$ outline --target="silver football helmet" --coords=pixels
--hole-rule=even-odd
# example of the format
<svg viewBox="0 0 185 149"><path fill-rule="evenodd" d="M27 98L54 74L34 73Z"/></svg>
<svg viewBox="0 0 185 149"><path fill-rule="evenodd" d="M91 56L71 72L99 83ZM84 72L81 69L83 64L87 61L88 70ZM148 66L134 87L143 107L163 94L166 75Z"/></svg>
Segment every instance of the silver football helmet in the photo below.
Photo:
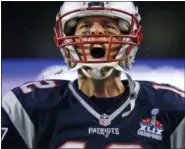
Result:
<svg viewBox="0 0 185 149"><path fill-rule="evenodd" d="M141 43L143 38L141 30L141 26L139 23L141 19L138 12L138 8L131 2L105 2L65 2L61 7L59 12L56 17L55 36L54 38L57 45L60 49L65 60L71 70L76 70L81 69L84 75L90 78L95 79L104 79L111 75L114 69L122 72L124 67L131 68L132 64L134 61L138 48ZM96 35L97 34L91 35L81 35L75 36L72 31L77 24L79 18L87 17L88 16L104 16L114 18L118 20L119 29L123 32L119 35L106 34ZM108 48L109 53L107 57L100 59L101 58L88 59L85 51L84 44L104 44L109 43L109 50ZM114 59L109 56L111 52L111 45L120 43L120 49ZM109 40L103 42L98 40L89 42L82 39L86 38L90 38L91 37L97 38L104 37L108 37ZM83 55L83 59L81 59L76 50L75 47L77 44L80 45ZM123 39L118 42L112 39L116 37ZM78 38L80 42L75 44L74 40L76 38ZM106 73L101 73L105 68L109 68ZM86 67L87 68L93 71L87 71ZM127 32L127 34L124 33Z"/></svg>

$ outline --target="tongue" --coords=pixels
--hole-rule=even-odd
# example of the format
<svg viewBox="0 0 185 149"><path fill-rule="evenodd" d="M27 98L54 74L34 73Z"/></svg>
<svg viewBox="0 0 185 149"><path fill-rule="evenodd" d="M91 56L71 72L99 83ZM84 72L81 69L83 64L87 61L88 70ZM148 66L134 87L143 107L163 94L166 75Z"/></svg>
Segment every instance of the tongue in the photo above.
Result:
<svg viewBox="0 0 185 149"><path fill-rule="evenodd" d="M94 58L103 58L105 55L105 50L106 49L102 48L94 47L96 48L92 48L91 51L91 56Z"/></svg>

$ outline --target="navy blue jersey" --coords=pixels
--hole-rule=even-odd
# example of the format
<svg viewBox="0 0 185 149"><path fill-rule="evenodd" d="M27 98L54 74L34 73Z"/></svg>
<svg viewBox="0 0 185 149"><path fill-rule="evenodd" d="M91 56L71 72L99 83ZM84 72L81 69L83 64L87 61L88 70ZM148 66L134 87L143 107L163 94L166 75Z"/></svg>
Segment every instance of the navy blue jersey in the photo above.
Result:
<svg viewBox="0 0 185 149"><path fill-rule="evenodd" d="M135 89L136 95L133 100L130 99L128 87L124 94L113 98L104 98L88 97L79 90L77 86L77 81L72 82L60 80L44 80L46 81L34 82L29 82L8 92L4 97L2 101L2 148L59 148L85 148L89 149L128 148L146 148L155 149L160 148L167 149L172 146L177 147L185 147L185 103L184 92L166 84L156 84L151 82L141 81L135 81ZM127 81L122 82L127 86Z"/></svg>

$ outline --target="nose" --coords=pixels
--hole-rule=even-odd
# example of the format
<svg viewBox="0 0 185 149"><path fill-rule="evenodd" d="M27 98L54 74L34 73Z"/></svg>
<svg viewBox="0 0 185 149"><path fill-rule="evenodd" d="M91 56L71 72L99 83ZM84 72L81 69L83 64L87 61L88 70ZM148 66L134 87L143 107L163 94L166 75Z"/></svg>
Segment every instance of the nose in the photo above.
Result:
<svg viewBox="0 0 185 149"><path fill-rule="evenodd" d="M99 23L97 23L95 22L90 29L90 34L94 34L99 35L104 34L104 30L102 25Z"/></svg>

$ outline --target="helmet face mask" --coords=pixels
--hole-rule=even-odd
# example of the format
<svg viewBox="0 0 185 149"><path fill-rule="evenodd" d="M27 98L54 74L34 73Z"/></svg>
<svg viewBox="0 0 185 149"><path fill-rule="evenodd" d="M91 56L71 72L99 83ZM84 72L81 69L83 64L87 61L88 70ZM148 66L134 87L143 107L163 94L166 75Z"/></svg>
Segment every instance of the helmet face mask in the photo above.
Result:
<svg viewBox="0 0 185 149"><path fill-rule="evenodd" d="M118 9L112 4L109 5L114 7L106 7L102 4L106 4L109 2L100 2L94 6L95 5L88 7L93 3L83 2L67 2L70 3L76 3L81 4L78 9L64 10L68 7L64 5L57 16L57 19L55 29L55 41L58 47L60 48L63 55L70 68L73 68L79 64L83 65L88 64L102 64L102 66L106 64L111 63L123 64L123 61L127 61L132 55L132 50L137 49L140 44L142 40L141 26L137 17L137 10L134 5L130 2L114 2L120 7L119 3L128 3L132 11L136 12L130 13L123 9ZM102 34L71 34L70 31L74 30L77 24L79 19L84 18L95 16L112 18L118 20L118 25L121 31L121 34L109 34L105 32ZM91 46L88 45L102 45L102 47L93 48L94 50L91 49L91 53L92 57L88 57L86 48ZM93 51L98 51L99 48L99 55L103 55L97 57L95 53L93 57ZM115 52L114 48L115 46L119 47L117 51L118 51L116 55L114 54ZM103 49L105 49L106 44L106 53L103 54ZM88 6L82 9L83 4ZM127 65L123 67L128 67ZM92 39L94 40L87 40ZM67 5L70 6L70 4Z"/></svg>

